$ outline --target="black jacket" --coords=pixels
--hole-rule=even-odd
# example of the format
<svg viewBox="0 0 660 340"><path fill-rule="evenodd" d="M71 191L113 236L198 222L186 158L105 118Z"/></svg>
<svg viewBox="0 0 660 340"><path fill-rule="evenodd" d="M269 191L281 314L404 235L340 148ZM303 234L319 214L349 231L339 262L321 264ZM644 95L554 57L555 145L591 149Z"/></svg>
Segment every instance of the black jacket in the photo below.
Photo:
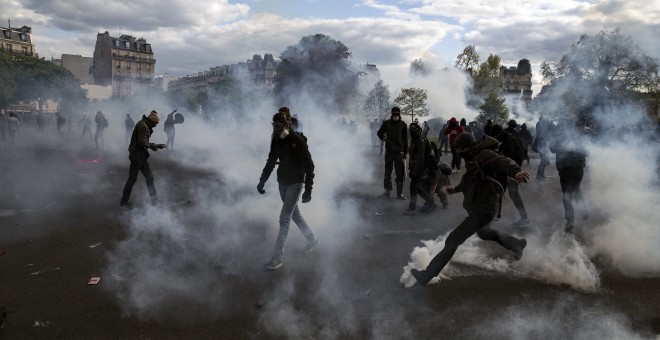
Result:
<svg viewBox="0 0 660 340"><path fill-rule="evenodd" d="M583 140L578 136L563 136L563 138L556 138L550 145L550 151L556 154L556 166L557 170L578 169L584 169L586 165L586 158L588 154L587 150L583 146Z"/></svg>
<svg viewBox="0 0 660 340"><path fill-rule="evenodd" d="M260 178L261 183L265 183L268 179L279 159L279 165L277 171L277 182L286 185L300 183L305 183L305 190L311 190L313 185L314 173L314 165L305 139L300 133L291 132L286 138L272 137L271 144L267 161Z"/></svg>
<svg viewBox="0 0 660 340"><path fill-rule="evenodd" d="M129 147L128 149L130 154L133 155L144 156L149 157L148 149L155 151L157 150L155 144L149 141L150 137L153 132L153 130L146 116L143 115L142 119L136 124L133 130Z"/></svg>
<svg viewBox="0 0 660 340"><path fill-rule="evenodd" d="M482 142L476 145L472 152L474 156L474 160L466 163L466 173L462 176L460 184L455 187L456 191L464 193L463 207L469 212L476 211L496 214L498 212L499 204L507 184L508 177L514 177L518 172L522 171L515 161L502 155L495 151L498 146L498 140L489 136L484 136Z"/></svg>
<svg viewBox="0 0 660 340"><path fill-rule="evenodd" d="M377 132L379 139L385 141L385 149L387 153L402 153L407 156L408 150L408 131L407 124L401 120L396 121L389 119L385 120Z"/></svg>

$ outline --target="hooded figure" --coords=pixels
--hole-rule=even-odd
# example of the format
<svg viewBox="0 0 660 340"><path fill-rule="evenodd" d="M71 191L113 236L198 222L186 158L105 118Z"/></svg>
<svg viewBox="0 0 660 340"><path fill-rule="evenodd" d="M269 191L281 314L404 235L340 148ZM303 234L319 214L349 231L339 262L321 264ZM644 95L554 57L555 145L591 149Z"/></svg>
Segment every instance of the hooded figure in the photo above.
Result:
<svg viewBox="0 0 660 340"><path fill-rule="evenodd" d="M452 162L451 166L456 172L460 172L461 159L456 150L454 146L454 142L458 135L465 131L459 126L455 117L451 117L448 127L442 132L446 135L448 135L449 140L449 144L452 154Z"/></svg>
<svg viewBox="0 0 660 340"><path fill-rule="evenodd" d="M147 117L143 115L141 120L135 126L132 133L130 144L128 149L130 163L129 176L125 185L120 203L120 207L129 209L133 206L129 202L133 186L137 180L138 172L141 172L145 178L149 194L153 205L160 203L154 183L154 177L152 173L148 162L149 154L149 150L155 151L166 148L166 144L155 144L150 142L150 138L154 128L159 123L160 119L157 111L153 110Z"/></svg>
<svg viewBox="0 0 660 340"><path fill-rule="evenodd" d="M406 159L408 151L408 131L407 124L401 118L401 112L399 107L393 107L391 110L391 119L385 120L377 132L379 139L385 143L385 166L384 185L385 193L380 197L385 198L389 198L392 190L391 174L394 169L396 176L396 181L397 199L406 200L406 198L403 194L403 188L405 173L405 169L404 160Z"/></svg>
<svg viewBox="0 0 660 340"><path fill-rule="evenodd" d="M274 270L280 268L283 263L283 254L291 220L293 220L307 240L307 245L302 251L306 253L311 252L319 241L316 237L302 215L298 207L298 201L302 192L302 203L310 203L314 177L314 165L307 144L306 138L301 134L293 132L291 126L291 117L287 108L282 108L273 117L273 130L270 148L266 164L263 169L257 189L260 194L266 193L264 187L276 164L279 164L277 171L277 178L280 197L283 203L279 219L279 233L272 253L271 260L264 265L265 269Z"/></svg>
<svg viewBox="0 0 660 340"><path fill-rule="evenodd" d="M460 156L466 160L466 173L462 176L460 184L455 187L447 187L447 193L452 194L460 192L464 194L463 205L469 216L451 232L445 241L444 248L432 260L425 270L412 269L411 273L422 286L426 286L431 279L437 276L450 260L457 249L465 240L475 233L482 239L494 241L514 253L515 259L520 259L527 243L525 239L519 239L490 228L489 224L498 212L501 201L501 197L506 187L507 179L510 176L521 182L527 182L529 175L521 170L514 161L503 156L495 151L498 145L498 141L490 136L484 136L483 141L477 142L469 133L462 133L455 140L455 146Z"/></svg>
<svg viewBox="0 0 660 340"><path fill-rule="evenodd" d="M438 205L434 203L433 196L437 182L437 168L429 169L426 157L430 154L431 150L426 150L430 145L422 136L422 129L419 124L412 122L409 129L411 138L409 165L409 170L410 184L409 188L410 192L410 201L406 214L413 214L416 210L416 203L418 195L426 201L419 212L432 212Z"/></svg>

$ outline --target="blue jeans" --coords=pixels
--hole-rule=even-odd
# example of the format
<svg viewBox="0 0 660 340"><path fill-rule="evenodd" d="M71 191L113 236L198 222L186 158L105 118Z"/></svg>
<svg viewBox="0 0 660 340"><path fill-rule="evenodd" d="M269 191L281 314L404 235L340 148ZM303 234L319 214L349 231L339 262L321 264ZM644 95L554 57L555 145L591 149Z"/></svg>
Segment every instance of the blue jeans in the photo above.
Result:
<svg viewBox="0 0 660 340"><path fill-rule="evenodd" d="M279 218L280 230L272 254L272 258L282 261L283 253L287 238L290 224L292 219L296 224L309 243L315 242L316 238L314 234L303 217L298 208L297 203L301 195L303 188L303 183L297 183L288 185L279 184L279 191L283 204Z"/></svg>

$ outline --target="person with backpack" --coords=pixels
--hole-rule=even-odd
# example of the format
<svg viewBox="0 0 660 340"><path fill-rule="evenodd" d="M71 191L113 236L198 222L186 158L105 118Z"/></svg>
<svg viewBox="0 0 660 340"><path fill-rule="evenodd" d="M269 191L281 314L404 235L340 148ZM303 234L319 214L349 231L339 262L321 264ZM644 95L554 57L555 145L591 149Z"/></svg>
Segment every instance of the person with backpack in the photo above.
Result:
<svg viewBox="0 0 660 340"><path fill-rule="evenodd" d="M412 122L409 129L411 138L411 142L409 150L410 154L409 162L410 192L410 201L406 214L413 214L416 210L417 195L426 201L419 211L425 213L430 212L437 208L433 198L437 181L437 175L438 169L435 153L429 141L422 137L423 132L419 124Z"/></svg>
<svg viewBox="0 0 660 340"><path fill-rule="evenodd" d="M524 159L526 160L528 165L530 164L530 161L528 153L529 146L532 144L533 140L531 133L527 128L526 122L521 125L521 127L519 132L520 140L522 143L524 155Z"/></svg>
<svg viewBox="0 0 660 340"><path fill-rule="evenodd" d="M498 150L501 154L515 161L518 166L522 166L524 155L521 142L515 129L518 123L514 120L510 120L507 124L507 129L503 130L502 126L498 124L493 125L490 130L491 136L496 138L500 143ZM519 213L520 219L513 223L512 227L522 227L530 224L522 198L519 192L519 187L518 183L510 178L507 183L507 188L509 192L509 195Z"/></svg>
<svg viewBox="0 0 660 340"><path fill-rule="evenodd" d="M309 254L317 244L318 240L300 212L297 204L302 192L302 204L310 202L314 177L314 164L307 145L307 139L302 134L291 131L291 116L288 108L283 107L273 117L273 129L269 154L261 175L257 189L260 194L265 194L264 186L278 161L277 178L280 196L283 203L279 219L279 233L272 253L271 260L264 265L265 269L274 270L280 268L283 264L283 254L291 220L295 222L307 241L307 245L302 251Z"/></svg>
<svg viewBox="0 0 660 340"><path fill-rule="evenodd" d="M384 185L385 193L380 196L382 198L389 198L392 190L392 179L391 181L392 170L394 170L396 175L396 182L397 199L406 200L406 198L403 194L403 189L405 174L405 167L404 162L407 157L408 149L408 128L406 123L401 120L401 111L399 107L393 107L391 110L391 119L385 120L377 132L377 135L380 140L385 142L385 166Z"/></svg>
<svg viewBox="0 0 660 340"><path fill-rule="evenodd" d="M175 111L167 115L164 125L164 131L166 134L167 138L166 145L167 145L169 150L172 150L173 148L175 133L175 128L174 123L175 125L174 114Z"/></svg>
<svg viewBox="0 0 660 340"><path fill-rule="evenodd" d="M464 194L463 206L469 215L448 235L443 249L435 256L427 267L423 270L412 269L411 273L420 285L425 287L431 279L437 276L450 260L459 246L468 238L475 233L482 239L494 241L514 253L514 258L518 260L522 257L523 251L527 244L526 239L519 239L490 228L489 224L499 211L501 200L508 177L514 177L517 182L528 182L529 174L521 170L519 166L512 160L496 152L498 144L497 140L489 136L485 136L481 142L476 142L471 134L463 133L456 137L454 145L460 156L466 160L466 172L462 177L459 185L446 188L447 193L452 194L460 192Z"/></svg>

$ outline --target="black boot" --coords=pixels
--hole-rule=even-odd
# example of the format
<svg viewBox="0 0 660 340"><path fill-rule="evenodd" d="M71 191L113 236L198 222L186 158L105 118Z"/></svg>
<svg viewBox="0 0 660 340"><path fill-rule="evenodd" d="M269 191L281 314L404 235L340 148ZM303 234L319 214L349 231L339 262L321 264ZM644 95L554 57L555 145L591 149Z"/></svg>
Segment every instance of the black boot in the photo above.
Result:
<svg viewBox="0 0 660 340"><path fill-rule="evenodd" d="M428 283L433 277L432 277L428 274L426 270L423 270L411 269L411 273L412 275L422 287L427 287Z"/></svg>

